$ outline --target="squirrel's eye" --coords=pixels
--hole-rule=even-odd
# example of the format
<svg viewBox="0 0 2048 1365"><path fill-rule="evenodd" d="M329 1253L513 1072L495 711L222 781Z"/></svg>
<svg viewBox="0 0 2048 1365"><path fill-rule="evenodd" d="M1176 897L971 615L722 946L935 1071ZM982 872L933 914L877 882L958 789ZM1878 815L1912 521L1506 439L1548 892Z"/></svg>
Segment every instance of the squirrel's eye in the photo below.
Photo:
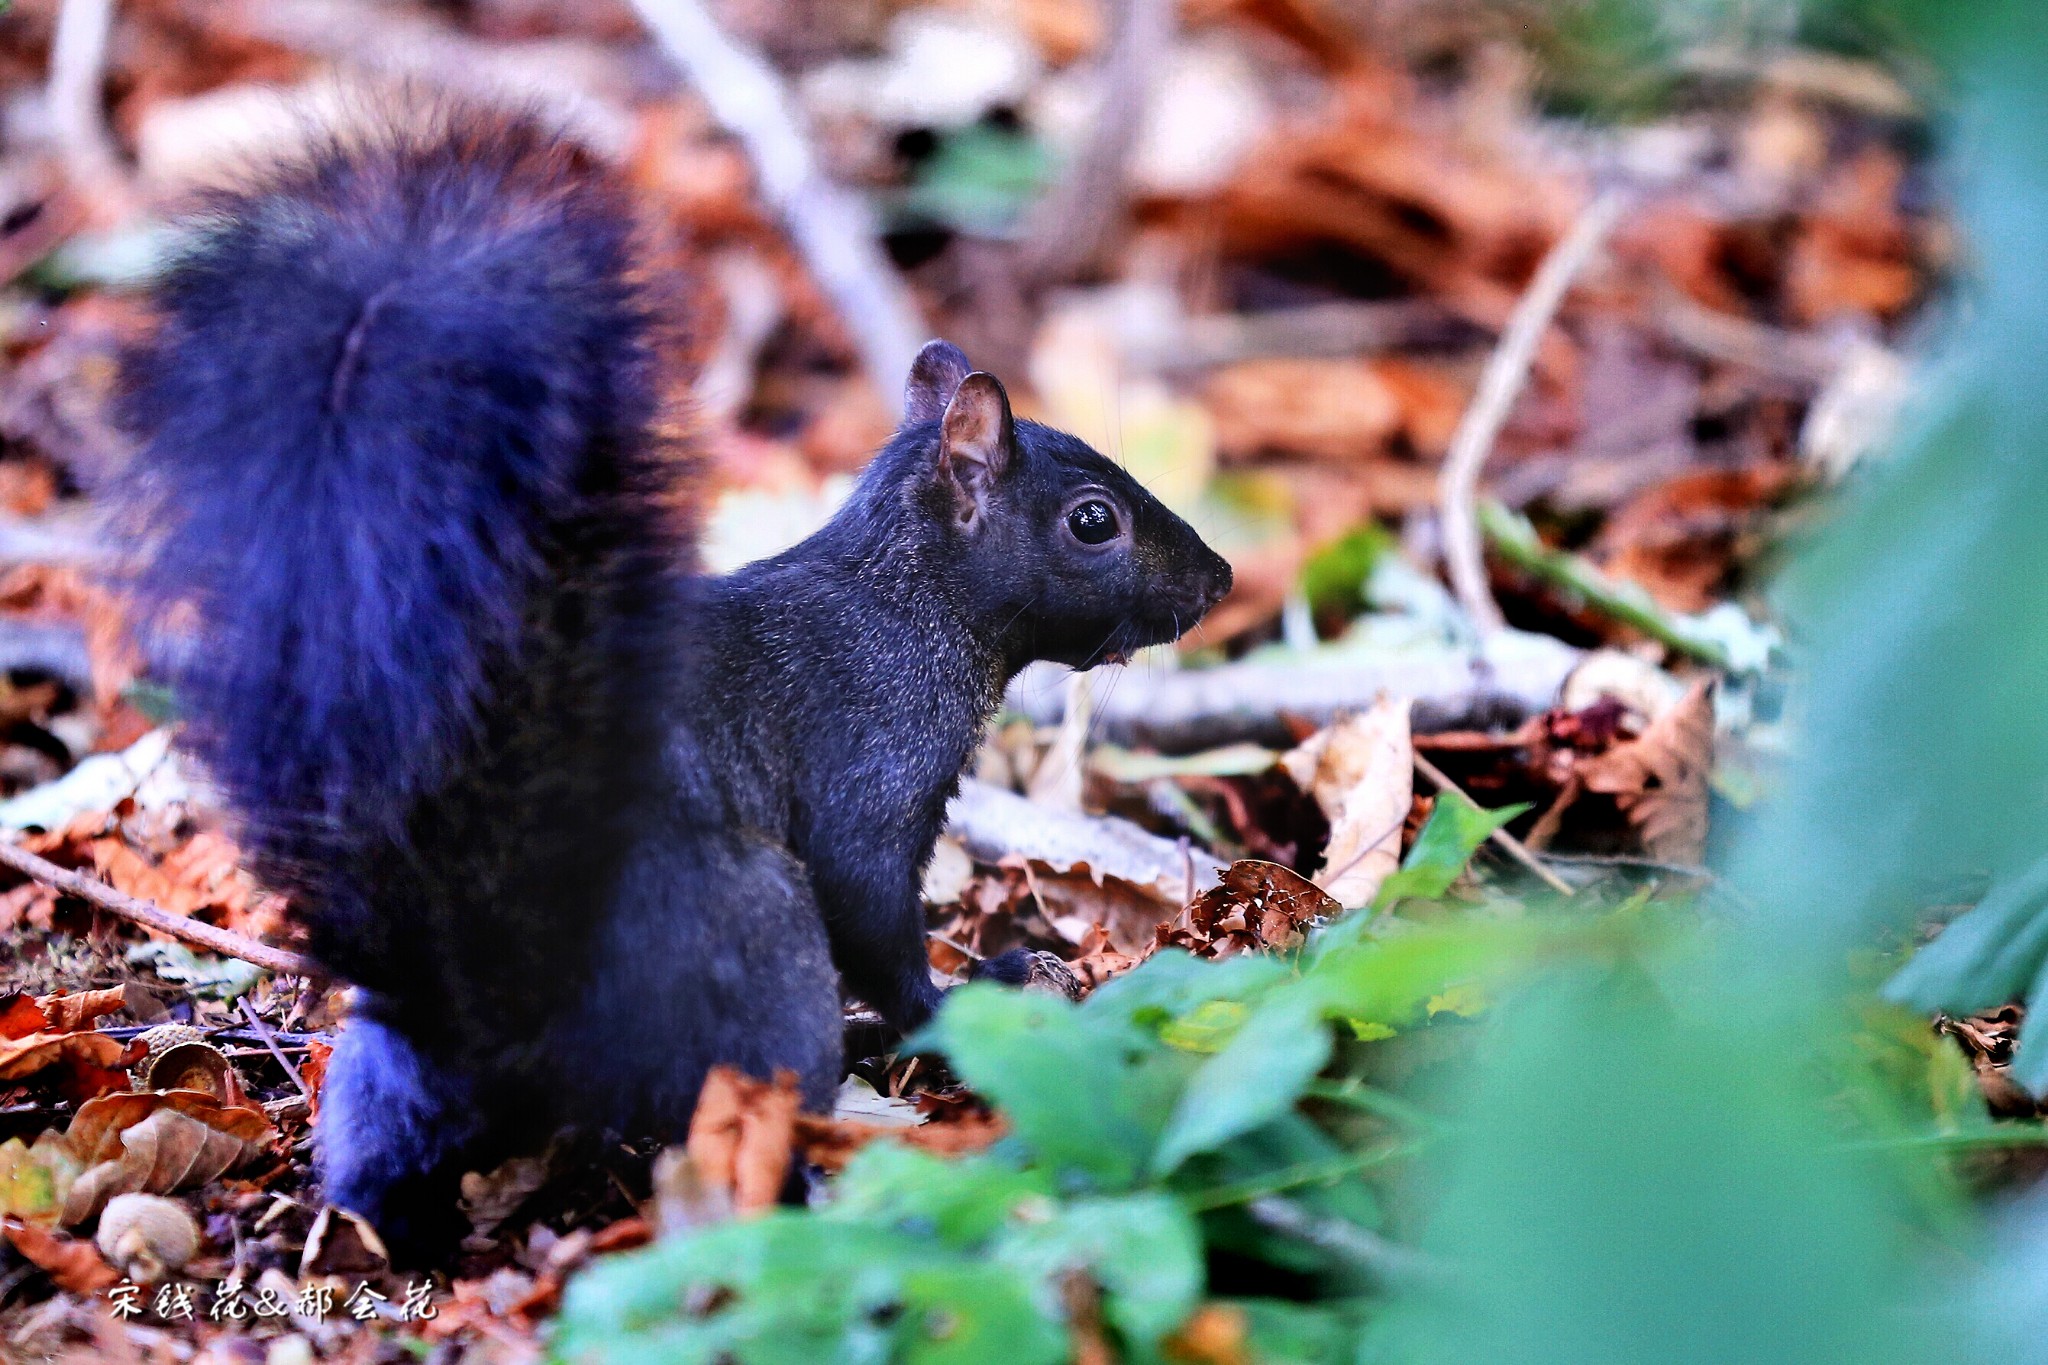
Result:
<svg viewBox="0 0 2048 1365"><path fill-rule="evenodd" d="M1118 526L1115 512L1105 501L1089 500L1074 507L1067 515L1067 526L1076 539L1085 544L1098 545L1106 543L1118 534Z"/></svg>

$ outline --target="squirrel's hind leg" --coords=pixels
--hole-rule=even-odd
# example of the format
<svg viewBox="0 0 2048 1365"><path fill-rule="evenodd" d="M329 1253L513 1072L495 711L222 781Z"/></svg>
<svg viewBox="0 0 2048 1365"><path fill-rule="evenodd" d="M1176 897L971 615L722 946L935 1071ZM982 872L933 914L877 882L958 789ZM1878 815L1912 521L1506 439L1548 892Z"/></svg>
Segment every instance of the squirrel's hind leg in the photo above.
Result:
<svg viewBox="0 0 2048 1365"><path fill-rule="evenodd" d="M792 854L767 841L722 830L697 829L678 819L640 839L617 885L577 1012L564 1021L552 1051L566 1076L584 1092L583 1112L606 1114L613 1127L670 1141L682 1140L707 1071L723 1063L765 1080L784 1068L796 1073L805 1110L828 1113L843 1071L843 1028L839 980L807 878Z"/></svg>
<svg viewBox="0 0 2048 1365"><path fill-rule="evenodd" d="M456 1198L464 1157L481 1130L476 1087L472 1079L435 1064L397 1031L375 1018L358 1012L343 1030L327 1068L316 1131L317 1162L325 1201L360 1215L374 1224L399 1265L429 1264L453 1249L465 1229Z"/></svg>

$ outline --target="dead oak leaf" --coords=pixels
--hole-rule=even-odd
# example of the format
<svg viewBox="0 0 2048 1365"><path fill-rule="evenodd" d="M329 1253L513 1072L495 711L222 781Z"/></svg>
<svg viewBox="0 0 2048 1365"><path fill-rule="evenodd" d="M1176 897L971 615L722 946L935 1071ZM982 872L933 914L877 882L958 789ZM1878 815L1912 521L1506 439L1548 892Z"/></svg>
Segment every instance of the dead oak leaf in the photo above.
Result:
<svg viewBox="0 0 2048 1365"><path fill-rule="evenodd" d="M75 1031L101 1016L119 1011L127 1007L126 991L122 986L100 990L51 994L36 998L35 1003L47 1020L49 1029L60 1031ZM4 1031L4 1019L0 1019L0 1031Z"/></svg>
<svg viewBox="0 0 2048 1365"><path fill-rule="evenodd" d="M85 1066L109 1070L121 1065L130 1048L127 1044L106 1034L89 1032L34 1032L21 1037L0 1039L0 1080L19 1080L54 1066Z"/></svg>
<svg viewBox="0 0 2048 1365"><path fill-rule="evenodd" d="M122 1277L101 1255L92 1242L72 1238L31 1225L9 1220L0 1226L7 1239L25 1258L46 1271L61 1290L78 1296L93 1296L117 1283Z"/></svg>
<svg viewBox="0 0 2048 1365"><path fill-rule="evenodd" d="M65 1194L60 1222L75 1224L89 1219L117 1193L166 1193L205 1184L257 1155L276 1137L276 1130L260 1111L226 1104L204 1091L172 1090L106 1095L83 1104L66 1132L67 1141L85 1169Z"/></svg>
<svg viewBox="0 0 2048 1365"><path fill-rule="evenodd" d="M778 1070L773 1081L761 1081L730 1067L713 1067L705 1080L684 1148L699 1180L711 1190L730 1191L732 1210L741 1215L765 1211L776 1203L788 1169L800 1100L794 1071Z"/></svg>
<svg viewBox="0 0 2048 1365"><path fill-rule="evenodd" d="M0 998L0 1039L18 1039L49 1030L51 1026L49 1019L36 1000L22 993L16 992Z"/></svg>
<svg viewBox="0 0 2048 1365"><path fill-rule="evenodd" d="M1221 957L1236 953L1299 947L1316 922L1337 915L1341 903L1310 881L1280 864L1248 859L1232 863L1217 886L1202 894L1158 930L1155 947L1177 947L1200 957Z"/></svg>
<svg viewBox="0 0 2048 1365"><path fill-rule="evenodd" d="M1713 747L1713 709L1710 684L1704 680L1694 683L1682 699L1654 721L1637 739L1615 746L1606 753L1583 761L1577 772L1586 790L1611 795L1634 829L1646 854L1656 859L1694 865L1704 858L1708 829L1709 782Z"/></svg>
<svg viewBox="0 0 2048 1365"><path fill-rule="evenodd" d="M1316 733L1281 758L1280 765L1301 790L1313 796L1332 826L1317 883L1342 906L1370 905L1381 883L1398 866L1402 832L1413 798L1413 752L1407 700L1384 697L1365 712L1344 717Z"/></svg>

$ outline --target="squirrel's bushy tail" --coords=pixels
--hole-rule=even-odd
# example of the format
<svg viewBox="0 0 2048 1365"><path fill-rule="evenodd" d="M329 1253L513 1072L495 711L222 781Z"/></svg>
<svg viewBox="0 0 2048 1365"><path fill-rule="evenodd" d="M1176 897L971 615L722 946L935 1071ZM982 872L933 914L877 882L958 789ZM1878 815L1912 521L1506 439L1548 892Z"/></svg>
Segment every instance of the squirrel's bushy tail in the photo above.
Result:
<svg viewBox="0 0 2048 1365"><path fill-rule="evenodd" d="M330 143L256 185L211 198L156 293L157 326L125 361L122 415L141 442L134 485L150 531L141 585L149 601L195 605L198 637L174 681L188 740L243 819L246 848L261 875L291 892L325 966L396 1001L443 1017L511 1008L533 972L560 977L579 905L594 905L633 788L653 761L682 535L659 490L674 479L664 429L656 315L636 270L631 212L622 192L584 156L533 122L469 111L434 118L432 130Z"/></svg>

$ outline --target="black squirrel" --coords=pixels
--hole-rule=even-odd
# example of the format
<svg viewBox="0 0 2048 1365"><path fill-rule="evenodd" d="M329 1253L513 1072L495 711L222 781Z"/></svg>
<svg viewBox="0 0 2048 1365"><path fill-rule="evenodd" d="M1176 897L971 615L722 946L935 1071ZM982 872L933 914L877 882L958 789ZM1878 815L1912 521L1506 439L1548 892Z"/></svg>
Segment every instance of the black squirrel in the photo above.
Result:
<svg viewBox="0 0 2048 1365"><path fill-rule="evenodd" d="M130 488L145 525L142 601L196 607L201 641L174 673L186 737L238 814L251 867L290 896L317 962L361 990L325 1081L316 1145L326 1199L369 1218L404 1250L446 1246L458 1177L568 1127L679 1137L710 1065L796 1070L807 1107L828 1108L841 1075L841 982L905 1032L925 1022L942 997L928 969L919 881L961 774L1012 675L1036 658L1085 668L1179 636L1229 589L1230 567L1121 468L1072 436L1012 416L1003 387L944 341L927 345L909 375L905 421L829 525L793 549L722 578L692 572L688 446L669 408L663 293L644 265L627 194L596 161L530 118L458 107L399 132L326 140L299 160L207 201L154 293L155 325L124 359L120 416L140 444ZM980 974L1016 981L1026 964L1005 954Z"/></svg>

